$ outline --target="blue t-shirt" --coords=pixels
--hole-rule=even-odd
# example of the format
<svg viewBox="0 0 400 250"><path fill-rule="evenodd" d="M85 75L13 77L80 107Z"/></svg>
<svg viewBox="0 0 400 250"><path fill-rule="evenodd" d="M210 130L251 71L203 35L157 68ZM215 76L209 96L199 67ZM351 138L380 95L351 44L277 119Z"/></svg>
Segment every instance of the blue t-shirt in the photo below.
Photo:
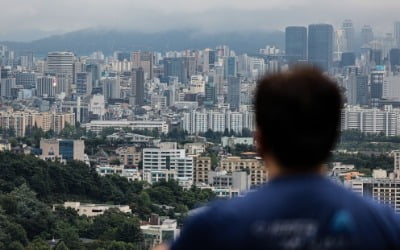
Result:
<svg viewBox="0 0 400 250"><path fill-rule="evenodd" d="M281 177L271 181L257 191L250 193L242 198L238 198L227 201L218 201L212 204L196 215L188 219L184 226L180 236L171 246L171 250L204 250L269 249L273 250L282 249L296 250L301 249L381 249L400 249L400 218L389 208L380 205L368 199L363 198L323 177L307 175L309 176L293 176Z"/></svg>

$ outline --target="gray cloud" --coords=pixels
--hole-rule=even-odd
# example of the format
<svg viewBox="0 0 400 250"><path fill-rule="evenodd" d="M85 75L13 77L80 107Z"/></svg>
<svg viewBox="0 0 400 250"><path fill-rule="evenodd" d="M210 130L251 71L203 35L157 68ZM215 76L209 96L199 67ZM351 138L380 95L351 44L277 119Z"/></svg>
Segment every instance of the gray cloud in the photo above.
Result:
<svg viewBox="0 0 400 250"><path fill-rule="evenodd" d="M393 22L398 18L398 11L400 7L400 0L383 0L379 1L361 0L338 0L334 1L318 0L221 0L12 0L14 1L0 0L0 6L3 6L0 15L0 40L15 38L20 39L36 39L43 35L60 33L93 27L103 27L117 29L132 29L151 32L155 31L187 28L196 29L203 32L211 32L256 29L277 29L281 30L288 25L304 25L323 22L331 23L337 26L345 19L350 18L359 27L365 24L371 24L378 33L392 32Z"/></svg>

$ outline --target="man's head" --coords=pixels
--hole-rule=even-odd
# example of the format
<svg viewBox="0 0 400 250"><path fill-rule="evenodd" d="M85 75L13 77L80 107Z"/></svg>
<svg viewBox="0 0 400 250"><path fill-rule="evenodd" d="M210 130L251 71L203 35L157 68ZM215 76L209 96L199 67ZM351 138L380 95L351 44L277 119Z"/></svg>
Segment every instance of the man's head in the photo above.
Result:
<svg viewBox="0 0 400 250"><path fill-rule="evenodd" d="M301 67L288 72L270 75L259 80L254 102L255 106L257 130L257 142L260 153L264 159L273 159L281 169L287 172L300 172L316 170L328 158L340 132L340 122L342 103L342 98L338 87L336 83L316 69Z"/></svg>

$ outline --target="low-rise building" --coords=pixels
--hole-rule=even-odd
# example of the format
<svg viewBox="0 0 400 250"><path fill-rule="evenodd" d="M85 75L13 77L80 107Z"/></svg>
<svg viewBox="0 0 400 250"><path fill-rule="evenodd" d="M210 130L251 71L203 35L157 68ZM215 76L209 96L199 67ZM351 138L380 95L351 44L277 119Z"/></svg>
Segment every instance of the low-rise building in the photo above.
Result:
<svg viewBox="0 0 400 250"><path fill-rule="evenodd" d="M105 120L107 121L99 120L94 120L96 121L91 121L91 122L84 125L87 131L91 131L95 133L100 133L103 129L108 128L115 128L120 129L125 128L129 128L133 130L137 129L138 130L153 130L157 129L160 133L168 133L168 125L166 121L142 120L133 121L121 120Z"/></svg>
<svg viewBox="0 0 400 250"><path fill-rule="evenodd" d="M117 209L122 212L125 213L131 213L131 210L128 205L117 205L97 204L93 204L77 202L64 202L64 204L57 204L52 207L54 211L57 206L61 206L65 208L71 208L77 211L78 215L81 216L93 217L104 214L105 211L111 209Z"/></svg>
<svg viewBox="0 0 400 250"><path fill-rule="evenodd" d="M116 151L115 151L119 158L121 163L122 164L126 166L138 166L140 162L142 159L142 152L135 147L133 146L128 146L126 147L121 147L116 149Z"/></svg>
<svg viewBox="0 0 400 250"><path fill-rule="evenodd" d="M242 145L253 146L254 144L254 138L252 137L223 137L222 136L221 141L223 147L228 147L233 148L237 145Z"/></svg>
<svg viewBox="0 0 400 250"><path fill-rule="evenodd" d="M167 219L158 224L156 224L142 225L140 228L142 232L144 239L145 244L148 249L150 249L157 245L174 240L178 235L179 234L179 230L177 227L177 220Z"/></svg>
<svg viewBox="0 0 400 250"><path fill-rule="evenodd" d="M147 173L157 174L159 176L168 173L167 175L175 171L177 180L181 182L189 183L189 182L193 183L193 157L185 155L185 149L177 149L176 143L162 143L159 148L147 148L143 149L143 169L144 175Z"/></svg>
<svg viewBox="0 0 400 250"><path fill-rule="evenodd" d="M72 160L85 161L86 159L84 151L85 149L84 140L78 140L56 139L43 139L40 141L40 145L41 153L40 158L44 160L49 160L53 161L58 160L62 161L63 160L67 160L65 161Z"/></svg>
<svg viewBox="0 0 400 250"><path fill-rule="evenodd" d="M244 192L250 189L250 180L249 176L246 172L240 171L242 172L235 172L229 173L226 171L210 171L209 173L208 180L208 184L212 187L219 189L229 189L236 190L239 194Z"/></svg>
<svg viewBox="0 0 400 250"><path fill-rule="evenodd" d="M161 181L178 180L177 173L175 170L169 170L165 169L163 170L151 170L143 171L143 180L149 183L150 184L156 183Z"/></svg>
<svg viewBox="0 0 400 250"><path fill-rule="evenodd" d="M0 140L0 152L7 151L11 151L11 142L10 144L8 140Z"/></svg>
<svg viewBox="0 0 400 250"><path fill-rule="evenodd" d="M187 154L190 155L199 155L205 152L206 148L206 143L202 143L196 142L198 143L186 143L184 146L184 148Z"/></svg>
<svg viewBox="0 0 400 250"><path fill-rule="evenodd" d="M388 178L388 175L387 170L381 169L374 169L372 175L373 178L376 179L384 179Z"/></svg>
<svg viewBox="0 0 400 250"><path fill-rule="evenodd" d="M355 192L363 196L371 197L380 203L387 205L391 207L398 213L400 213L400 180L387 178L385 179L363 178L358 178L350 181L346 181L345 184L347 186Z"/></svg>
<svg viewBox="0 0 400 250"><path fill-rule="evenodd" d="M343 164L339 162L334 162L332 168L332 174L335 176L339 176L339 175L347 172L354 171L355 167L354 165L347 164Z"/></svg>
<svg viewBox="0 0 400 250"><path fill-rule="evenodd" d="M207 183L208 181L208 175L211 170L212 170L211 159L210 157L194 157L194 182L196 184Z"/></svg>
<svg viewBox="0 0 400 250"><path fill-rule="evenodd" d="M126 178L130 181L134 181L136 180L140 181L142 180L142 176L140 172L137 168L125 168L124 165L100 165L96 167L96 169L97 173L102 176L111 175L118 175L122 177Z"/></svg>
<svg viewBox="0 0 400 250"><path fill-rule="evenodd" d="M232 172L245 171L249 173L251 181L251 186L254 187L259 186L263 184L267 181L267 171L261 159L258 158L246 159L238 157L227 157L220 160L219 169L224 170L228 172Z"/></svg>
<svg viewBox="0 0 400 250"><path fill-rule="evenodd" d="M118 133L113 133L113 134L106 137L109 140L120 140L127 141L135 143L150 143L153 139L153 137L141 135L139 134L123 132L116 132Z"/></svg>

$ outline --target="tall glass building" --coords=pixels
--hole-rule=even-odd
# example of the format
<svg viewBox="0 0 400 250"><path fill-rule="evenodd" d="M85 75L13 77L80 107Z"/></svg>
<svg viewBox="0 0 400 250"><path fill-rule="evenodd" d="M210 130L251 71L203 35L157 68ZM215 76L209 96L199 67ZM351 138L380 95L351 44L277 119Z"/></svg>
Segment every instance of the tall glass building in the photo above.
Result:
<svg viewBox="0 0 400 250"><path fill-rule="evenodd" d="M308 59L310 63L324 71L329 71L332 65L333 59L333 26L328 24L313 24L309 25L308 44Z"/></svg>
<svg viewBox="0 0 400 250"><path fill-rule="evenodd" d="M288 59L289 64L292 64L307 60L307 28L305 27L294 26L290 26L286 28L285 33L285 50L287 61Z"/></svg>

